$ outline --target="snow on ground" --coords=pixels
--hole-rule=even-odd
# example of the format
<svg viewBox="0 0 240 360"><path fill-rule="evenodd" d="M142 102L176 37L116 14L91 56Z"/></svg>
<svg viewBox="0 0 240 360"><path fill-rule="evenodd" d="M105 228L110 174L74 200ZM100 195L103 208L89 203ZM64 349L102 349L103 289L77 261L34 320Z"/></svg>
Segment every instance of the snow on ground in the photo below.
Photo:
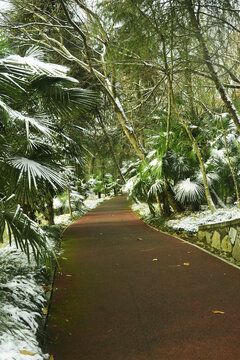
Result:
<svg viewBox="0 0 240 360"><path fill-rule="evenodd" d="M0 269L1 267L0 279L0 360L42 360L48 358L48 354L44 354L39 346L37 338L37 331L39 327L39 323L42 319L43 311L46 305L46 301L43 287L37 283L34 260L28 264L27 256L12 245L0 249Z"/></svg>
<svg viewBox="0 0 240 360"><path fill-rule="evenodd" d="M222 208L217 209L212 215L211 210L207 210L196 212L194 212L187 216L183 214L178 215L175 220L169 220L167 223L168 226L175 230L183 230L187 232L198 232L198 225L203 225L222 222L235 219L240 218L240 210L235 206L230 207Z"/></svg>
<svg viewBox="0 0 240 360"><path fill-rule="evenodd" d="M103 197L99 199L97 196L93 196L89 198L88 198L85 200L83 200L84 207L80 210L82 211L74 211L73 214L73 218L81 217L82 216L87 212L94 208L104 201L110 199L110 197ZM55 224L62 224L67 226L68 225L72 222L72 219L70 218L70 214L62 214L64 215L55 216L54 220L55 222Z"/></svg>
<svg viewBox="0 0 240 360"><path fill-rule="evenodd" d="M240 218L240 210L235 206L227 206L229 207L216 209L216 211L212 214L210 210L204 210L190 213L189 211L185 213L177 214L174 220L170 220L165 224L174 230L180 230L188 232L193 233L198 231L198 226L208 224L221 222L235 219ZM138 212L140 216L146 217L150 215L149 209L146 203L140 203L138 204L132 204L132 210Z"/></svg>

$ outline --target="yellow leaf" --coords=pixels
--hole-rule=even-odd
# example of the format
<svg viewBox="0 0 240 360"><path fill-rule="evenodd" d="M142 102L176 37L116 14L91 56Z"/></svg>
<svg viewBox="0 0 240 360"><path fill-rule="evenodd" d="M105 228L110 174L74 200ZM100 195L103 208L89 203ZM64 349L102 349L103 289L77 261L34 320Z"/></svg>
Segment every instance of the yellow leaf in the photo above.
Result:
<svg viewBox="0 0 240 360"><path fill-rule="evenodd" d="M215 314L225 314L225 312L218 310L213 310L211 311Z"/></svg>
<svg viewBox="0 0 240 360"><path fill-rule="evenodd" d="M61 259L66 260L68 259L65 257L61 257Z"/></svg>
<svg viewBox="0 0 240 360"><path fill-rule="evenodd" d="M186 266L190 266L190 263L188 262L184 262L183 265Z"/></svg>
<svg viewBox="0 0 240 360"><path fill-rule="evenodd" d="M68 274L65 276L70 277L73 275Z"/></svg>
<svg viewBox="0 0 240 360"><path fill-rule="evenodd" d="M138 238L136 239L140 241L144 240L140 237Z"/></svg>
<svg viewBox="0 0 240 360"><path fill-rule="evenodd" d="M159 259L155 258L151 261L159 261L157 260Z"/></svg>
<svg viewBox="0 0 240 360"><path fill-rule="evenodd" d="M54 360L54 356L52 354L49 359L50 360Z"/></svg>
<svg viewBox="0 0 240 360"><path fill-rule="evenodd" d="M44 285L42 286L45 292L51 291L52 289L53 288L49 285Z"/></svg>
<svg viewBox="0 0 240 360"><path fill-rule="evenodd" d="M19 350L19 352L20 354L33 356L36 355L36 354L26 350Z"/></svg>
<svg viewBox="0 0 240 360"><path fill-rule="evenodd" d="M48 307L45 307L43 311L43 314L46 315L47 315L48 311Z"/></svg>

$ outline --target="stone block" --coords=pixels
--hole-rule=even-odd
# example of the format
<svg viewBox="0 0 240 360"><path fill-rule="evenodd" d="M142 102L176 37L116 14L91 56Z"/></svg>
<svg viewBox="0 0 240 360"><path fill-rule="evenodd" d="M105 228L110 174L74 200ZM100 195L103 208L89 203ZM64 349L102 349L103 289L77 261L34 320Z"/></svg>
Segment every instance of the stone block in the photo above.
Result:
<svg viewBox="0 0 240 360"><path fill-rule="evenodd" d="M198 240L201 241L205 240L206 236L206 232L204 231L199 231L198 234Z"/></svg>
<svg viewBox="0 0 240 360"><path fill-rule="evenodd" d="M237 230L235 228L231 227L229 231L229 239L232 245L236 244L235 243L236 238L237 234Z"/></svg>
<svg viewBox="0 0 240 360"><path fill-rule="evenodd" d="M233 248L232 255L235 260L240 261L240 240L237 236L234 247Z"/></svg>
<svg viewBox="0 0 240 360"><path fill-rule="evenodd" d="M220 250L221 248L221 238L219 232L215 231L214 232L212 239L212 246L216 249Z"/></svg>
<svg viewBox="0 0 240 360"><path fill-rule="evenodd" d="M229 239L229 237L227 234L223 239L221 243L221 249L225 252L231 253L232 251L232 245Z"/></svg>
<svg viewBox="0 0 240 360"><path fill-rule="evenodd" d="M211 244L212 240L212 233L206 232L206 240L208 244Z"/></svg>

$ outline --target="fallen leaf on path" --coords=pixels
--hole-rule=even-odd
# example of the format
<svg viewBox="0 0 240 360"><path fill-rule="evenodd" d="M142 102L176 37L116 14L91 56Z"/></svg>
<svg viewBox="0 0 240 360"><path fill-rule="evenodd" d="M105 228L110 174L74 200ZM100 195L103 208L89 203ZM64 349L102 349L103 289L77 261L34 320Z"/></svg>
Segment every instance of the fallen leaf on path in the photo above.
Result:
<svg viewBox="0 0 240 360"><path fill-rule="evenodd" d="M211 311L215 314L225 314L225 312L218 310L213 310Z"/></svg>
<svg viewBox="0 0 240 360"><path fill-rule="evenodd" d="M46 315L47 315L48 311L48 307L45 307L43 311L43 314Z"/></svg>
<svg viewBox="0 0 240 360"><path fill-rule="evenodd" d="M69 322L69 319L65 319L66 322Z"/></svg>
<svg viewBox="0 0 240 360"><path fill-rule="evenodd" d="M72 275L70 274L65 275L68 277L72 277Z"/></svg>
<svg viewBox="0 0 240 360"><path fill-rule="evenodd" d="M35 356L36 354L32 352L25 350L19 350L19 353L25 355Z"/></svg>
<svg viewBox="0 0 240 360"><path fill-rule="evenodd" d="M140 241L144 240L140 237L138 238L136 239Z"/></svg>
<svg viewBox="0 0 240 360"><path fill-rule="evenodd" d="M190 266L190 263L188 262L184 262L183 265L186 266Z"/></svg>
<svg viewBox="0 0 240 360"><path fill-rule="evenodd" d="M159 259L155 258L151 261L159 261L157 260Z"/></svg>
<svg viewBox="0 0 240 360"><path fill-rule="evenodd" d="M49 359L50 360L54 360L54 356L52 354Z"/></svg>

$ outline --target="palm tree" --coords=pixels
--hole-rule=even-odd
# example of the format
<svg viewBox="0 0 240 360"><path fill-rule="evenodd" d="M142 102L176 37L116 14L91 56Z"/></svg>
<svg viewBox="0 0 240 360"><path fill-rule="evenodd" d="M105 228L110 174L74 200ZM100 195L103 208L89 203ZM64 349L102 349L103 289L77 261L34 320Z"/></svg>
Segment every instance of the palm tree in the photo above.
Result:
<svg viewBox="0 0 240 360"><path fill-rule="evenodd" d="M30 48L25 56L13 55L6 56L2 45L0 49L0 91L0 162L1 166L0 181L0 241L4 235L8 237L11 243L12 238L19 247L28 254L30 246L37 260L39 256L44 258L47 250L46 236L29 217L31 209L39 191L52 192L65 185L65 182L59 174L62 165L59 156L64 148L63 143L58 143L59 134L57 125L62 122L66 116L73 119L73 114L90 110L96 103L96 96L93 92L76 87L77 80L67 76L68 68L58 65L44 62L38 58L44 56L39 48Z"/></svg>

